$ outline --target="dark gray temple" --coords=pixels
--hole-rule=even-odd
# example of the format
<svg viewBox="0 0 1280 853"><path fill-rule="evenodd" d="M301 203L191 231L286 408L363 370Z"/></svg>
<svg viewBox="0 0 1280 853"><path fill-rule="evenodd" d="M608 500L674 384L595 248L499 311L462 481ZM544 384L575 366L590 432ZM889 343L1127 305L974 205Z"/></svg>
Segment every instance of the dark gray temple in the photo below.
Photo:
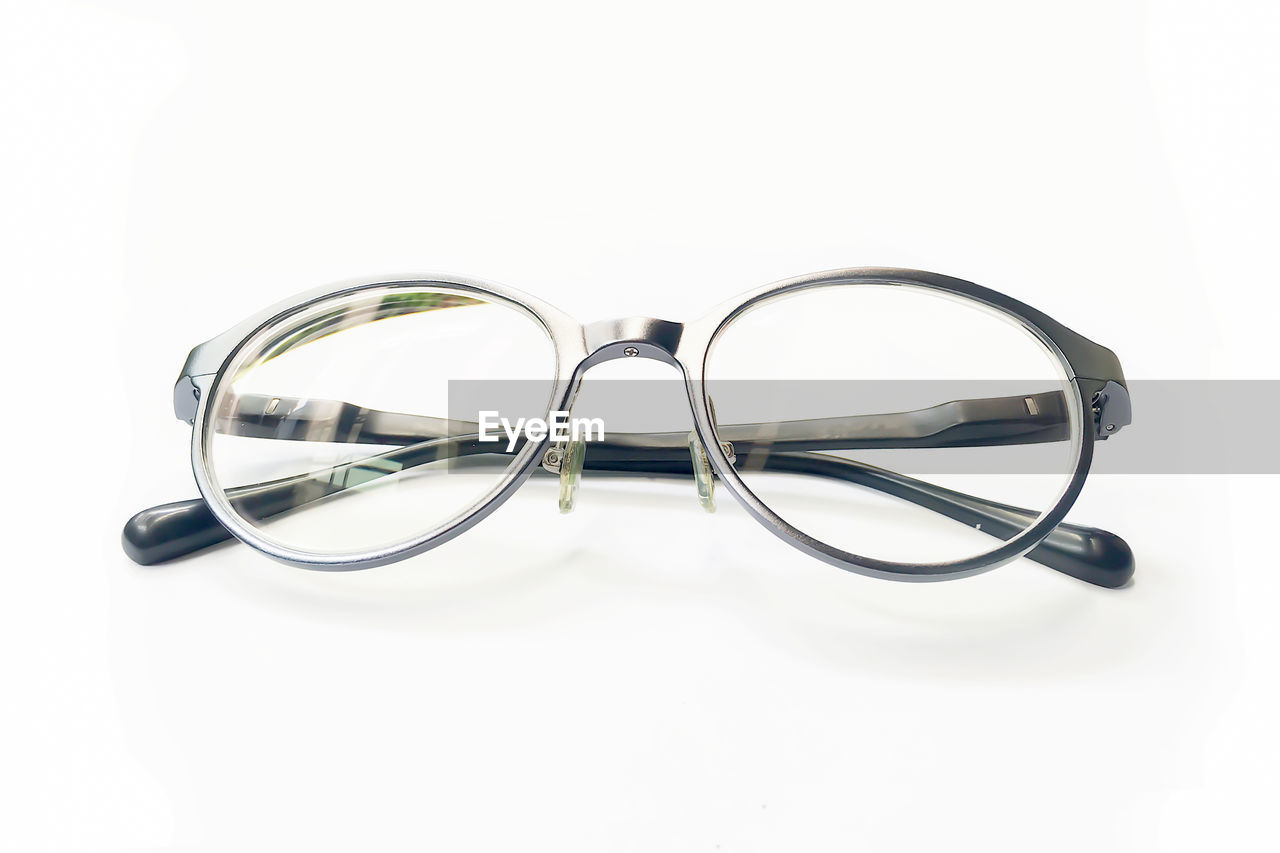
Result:
<svg viewBox="0 0 1280 853"><path fill-rule="evenodd" d="M1032 523L1037 513L946 489L870 465L814 451L861 448L982 446L1059 441L1069 438L1069 417L1061 391L1029 395L955 401L908 412L721 426L718 432L742 458L756 449L766 449L760 468L843 480L908 501L1007 540ZM263 519L289 512L389 473L456 457L480 457L504 464L509 457L501 443L480 442L475 423L369 409L341 401L246 395L236 398L235 410L216 419L217 431L244 437L394 446L391 450L340 466L230 490L230 502L245 517ZM231 537L200 499L146 509L127 522L123 537L125 550L134 561L149 565L181 557ZM1133 555L1121 538L1104 531L1062 523L1027 557L1076 578L1107 587L1122 586L1133 574ZM692 477L686 432L616 433L592 444L585 466L592 471Z"/></svg>

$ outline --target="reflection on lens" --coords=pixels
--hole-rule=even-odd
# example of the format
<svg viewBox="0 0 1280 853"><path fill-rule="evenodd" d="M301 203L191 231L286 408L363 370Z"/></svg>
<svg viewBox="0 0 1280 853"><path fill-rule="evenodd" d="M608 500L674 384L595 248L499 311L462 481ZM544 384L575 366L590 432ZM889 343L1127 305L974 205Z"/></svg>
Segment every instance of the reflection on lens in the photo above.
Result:
<svg viewBox="0 0 1280 853"><path fill-rule="evenodd" d="M866 284L814 287L767 300L732 321L715 340L707 364L705 389L714 403L719 437L734 444L736 467L749 490L782 519L820 542L863 557L900 563L943 563L989 554L1057 504L1078 460L1082 418L1079 404L1058 355L1017 320L973 301L920 287Z"/></svg>
<svg viewBox="0 0 1280 853"><path fill-rule="evenodd" d="M387 286L363 290L302 309L259 332L238 352L215 391L204 433L212 477L238 515L267 538L286 548L316 554L351 554L393 545L427 533L494 490L515 458L502 444L477 442L475 423L448 419L450 383L469 379L470 388L492 389L480 405L513 417L544 417L548 409L555 367L553 345L540 323L522 311L499 301L418 286Z"/></svg>

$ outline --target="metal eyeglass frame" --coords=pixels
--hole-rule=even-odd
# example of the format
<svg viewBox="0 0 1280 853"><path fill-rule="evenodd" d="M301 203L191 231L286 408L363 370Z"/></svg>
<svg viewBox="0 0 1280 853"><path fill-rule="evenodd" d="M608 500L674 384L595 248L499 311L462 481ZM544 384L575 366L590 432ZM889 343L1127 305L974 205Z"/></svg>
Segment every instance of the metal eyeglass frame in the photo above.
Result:
<svg viewBox="0 0 1280 853"><path fill-rule="evenodd" d="M557 373L546 412L570 410L585 371L602 362L625 357L648 357L676 366L684 377L700 447L692 460L673 457L671 436L635 434L593 450L593 470L697 475L698 454L748 512L787 543L834 566L864 575L895 580L928 581L972 576L1023 556L1099 586L1122 587L1133 575L1133 554L1123 539L1103 530L1061 523L1084 485L1097 440L1104 440L1130 422L1130 402L1117 356L1020 301L967 281L928 272L888 268L853 268L805 275L764 286L722 304L701 319L686 324L641 317L582 324L548 304L507 287L472 278L439 274L360 280L312 291L264 310L191 351L173 392L177 418L194 425L190 457L202 499L157 506L137 514L126 524L122 538L125 552L138 563L151 564L182 556L232 536L287 564L311 569L354 570L383 565L424 552L468 530L500 506L541 465L555 472L549 438L521 443L497 484L484 496L434 528L409 540L353 554L308 553L288 548L264 536L238 514L211 472L208 449L218 425L210 405L236 356L255 337L292 316L369 289L410 288L481 298L517 309L541 325L554 347ZM854 461L806 451L833 446L810 440L795 444L802 452L780 453L775 468L860 482L972 525L978 523L1006 542L992 551L962 560L924 564L891 562L853 554L813 538L781 518L752 492L735 469L731 437L743 435L742 425L717 426L706 387L706 360L719 334L737 317L766 301L812 288L857 284L898 285L936 291L972 301L1020 323L1057 358L1074 394L1064 393L1075 442L1073 469L1053 508L1041 514L950 491ZM1004 400L958 401L988 413ZM382 443L406 445L426 434L387 436ZM960 446L966 442L937 438L919 446ZM934 410L922 410L889 418L919 417ZM964 421L963 409L958 421L946 423L939 435ZM365 413L403 421L408 415ZM1047 440L1029 437L1008 442Z"/></svg>

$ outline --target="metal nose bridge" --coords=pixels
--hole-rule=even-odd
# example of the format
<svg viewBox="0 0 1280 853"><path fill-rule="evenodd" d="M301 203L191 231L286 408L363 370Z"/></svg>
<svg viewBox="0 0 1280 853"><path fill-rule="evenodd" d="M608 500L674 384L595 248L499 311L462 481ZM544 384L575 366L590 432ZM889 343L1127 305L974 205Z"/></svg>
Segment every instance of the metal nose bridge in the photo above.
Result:
<svg viewBox="0 0 1280 853"><path fill-rule="evenodd" d="M675 355L684 330L684 324L652 318L633 317L595 322L582 327L587 356L578 367L578 378L589 368L606 361L641 356L660 361L681 369ZM560 477L559 507L563 514L574 509L580 477L588 451L586 443L579 438L555 444L545 452L542 462L542 468ZM700 502L709 511L714 511L710 469L701 445L695 433L690 432L689 441Z"/></svg>
<svg viewBox="0 0 1280 853"><path fill-rule="evenodd" d="M584 337L588 355L583 364L583 368L618 358L643 356L676 365L675 353L679 344L684 328L683 324L653 318L634 317L625 319L598 321L584 326Z"/></svg>
<svg viewBox="0 0 1280 853"><path fill-rule="evenodd" d="M643 356L664 362L682 370L675 356L684 330L683 324L653 318L634 317L596 322L584 327L584 340L588 354L579 368L579 373L599 363L622 358ZM580 476L588 450L585 441L573 440L557 444L548 450L542 462L543 468L560 477L560 509L562 513L571 512L574 506ZM696 488L701 505L709 512L715 511L713 474L707 455L695 430L687 436ZM733 463L733 446L725 443L725 452Z"/></svg>

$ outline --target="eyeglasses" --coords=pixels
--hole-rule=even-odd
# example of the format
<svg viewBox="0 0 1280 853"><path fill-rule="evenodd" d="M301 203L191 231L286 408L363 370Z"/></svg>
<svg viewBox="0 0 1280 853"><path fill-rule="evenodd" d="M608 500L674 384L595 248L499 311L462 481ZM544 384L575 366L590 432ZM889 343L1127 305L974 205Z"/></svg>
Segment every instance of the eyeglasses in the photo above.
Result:
<svg viewBox="0 0 1280 853"><path fill-rule="evenodd" d="M702 505L712 510L717 479L764 526L803 552L855 573L896 580L939 580L973 575L1022 556L1099 586L1120 587L1133 575L1133 555L1123 539L1101 530L1062 523L1086 480L1095 446L1131 422L1128 392L1117 356L1025 304L966 281L916 270L857 268L801 276L751 291L689 324L639 317L583 325L543 302L496 284L453 276L356 282L312 292L264 311L192 350L174 389L175 413L193 426L191 460L201 497L138 512L123 529L123 549L137 563L152 564L189 554L234 536L265 554L298 567L327 570L364 569L420 554L460 534L494 511L539 469L560 477L560 510L573 508L582 471L693 478ZM586 371L604 361L629 358L657 359L679 369L692 413L693 432L609 432L592 436L555 428L574 407ZM459 413L459 388L470 392Z"/></svg>

